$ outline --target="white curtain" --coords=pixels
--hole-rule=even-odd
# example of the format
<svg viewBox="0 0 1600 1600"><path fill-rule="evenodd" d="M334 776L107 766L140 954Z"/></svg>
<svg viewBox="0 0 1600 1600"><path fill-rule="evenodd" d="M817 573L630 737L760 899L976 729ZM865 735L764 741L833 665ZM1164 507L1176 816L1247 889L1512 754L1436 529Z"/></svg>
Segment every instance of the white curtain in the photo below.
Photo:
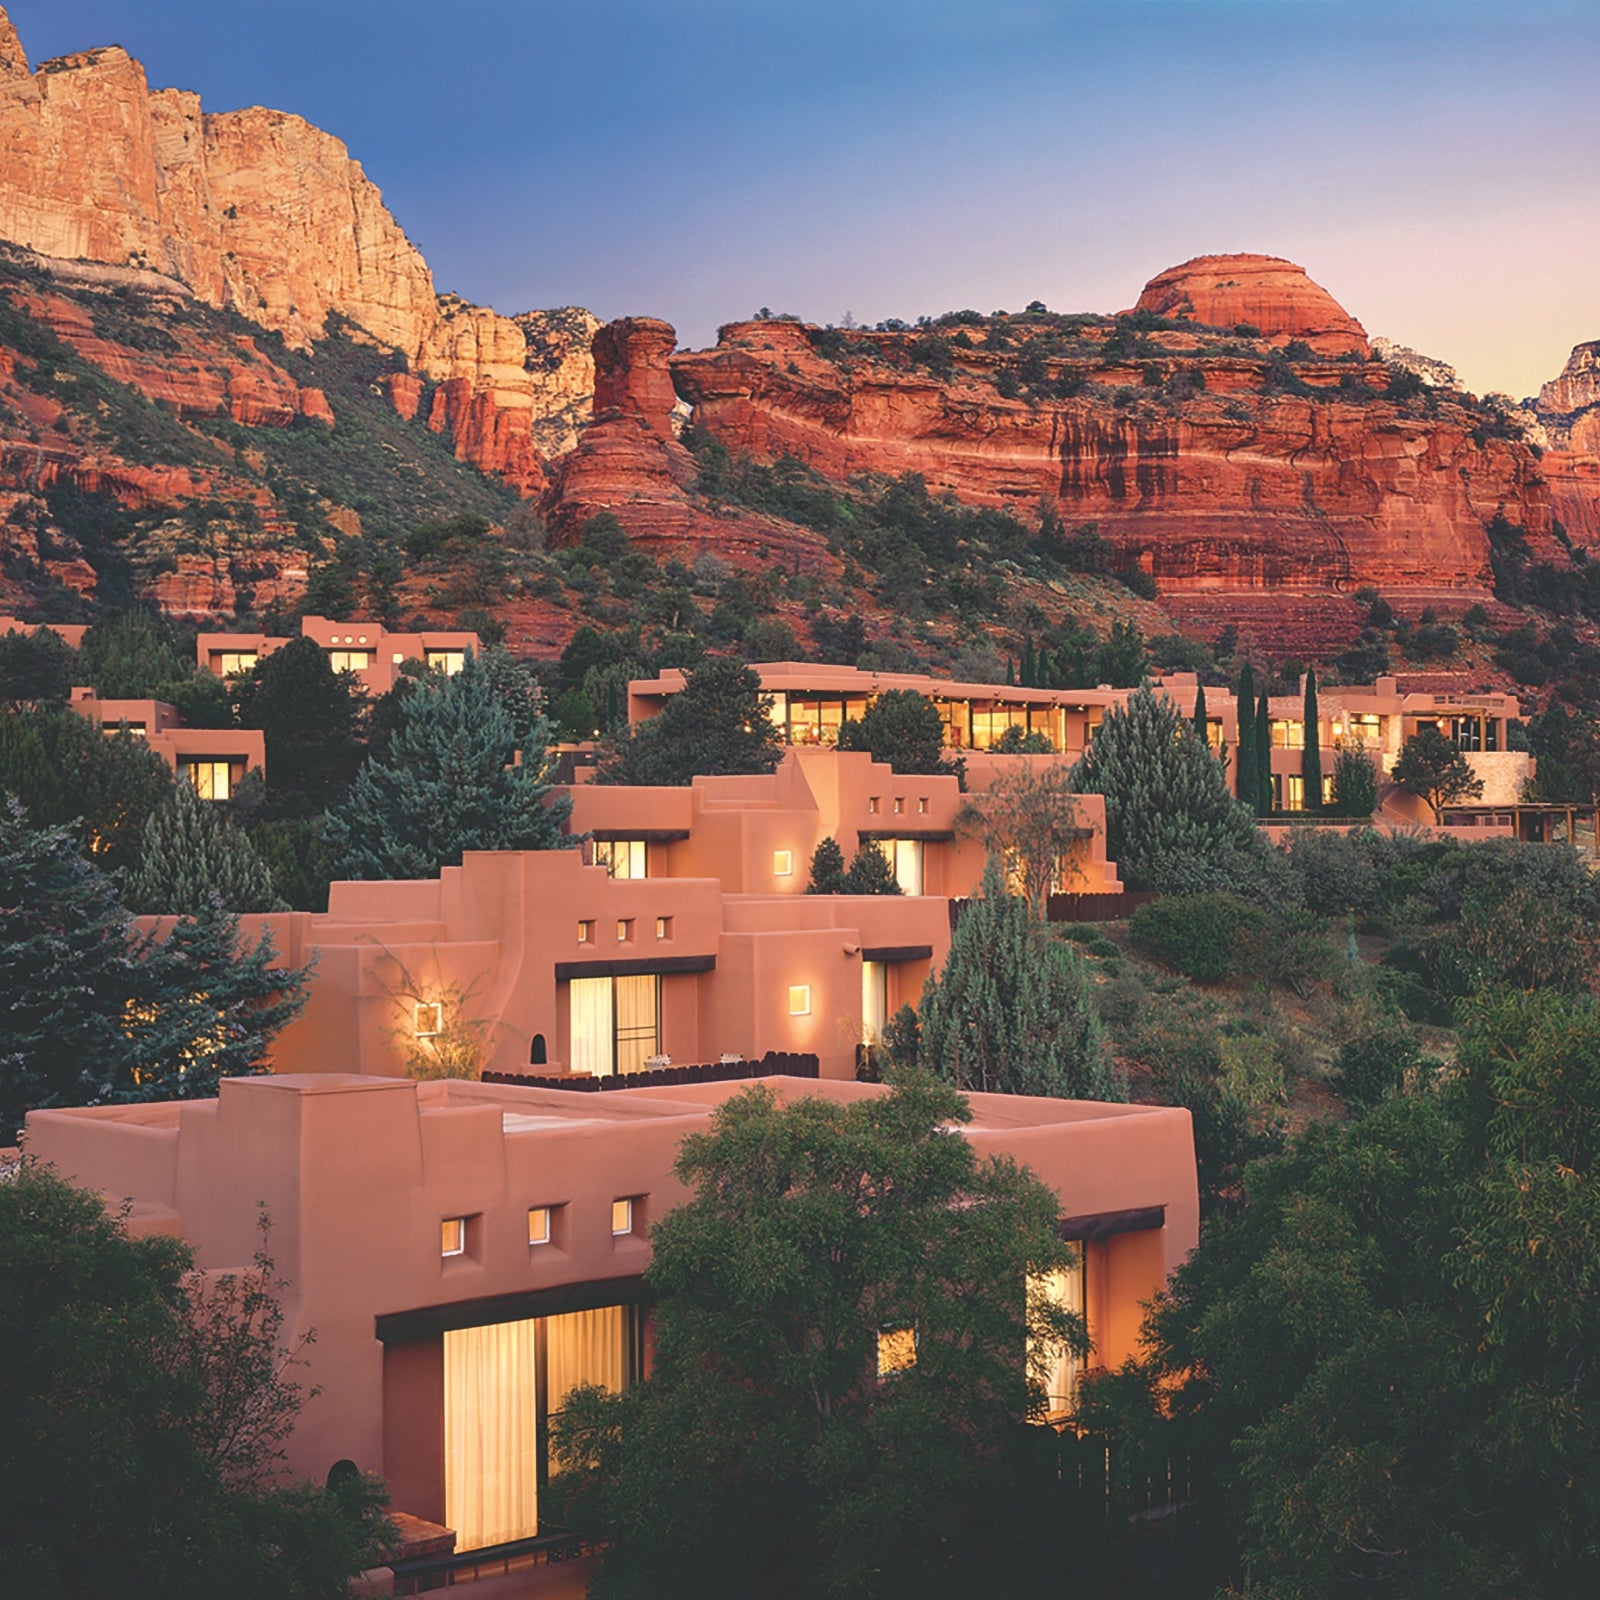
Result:
<svg viewBox="0 0 1600 1600"><path fill-rule="evenodd" d="M550 1413L560 1412L571 1389L583 1384L599 1384L616 1393L624 1388L626 1369L626 1308L614 1306L546 1318L548 1405Z"/></svg>
<svg viewBox="0 0 1600 1600"><path fill-rule="evenodd" d="M621 976L615 979L616 1071L624 1073L643 1070L647 1059L659 1051L659 978L655 974Z"/></svg>
<svg viewBox="0 0 1600 1600"><path fill-rule="evenodd" d="M598 1076L609 1075L614 1071L614 1030L613 979L606 978L576 978L570 981L570 1071Z"/></svg>
<svg viewBox="0 0 1600 1600"><path fill-rule="evenodd" d="M903 894L909 896L921 896L923 892L924 843L920 840L899 839L892 842L893 859L892 863L896 880Z"/></svg>
<svg viewBox="0 0 1600 1600"><path fill-rule="evenodd" d="M864 960L862 964L862 1018L864 1043L875 1044L880 1042L882 1030L887 1018L887 967L885 963Z"/></svg>
<svg viewBox="0 0 1600 1600"><path fill-rule="evenodd" d="M469 1550L533 1535L537 1530L537 1397L536 1322L532 1319L444 1333L445 1496L447 1524L457 1532L457 1550Z"/></svg>
<svg viewBox="0 0 1600 1600"><path fill-rule="evenodd" d="M1028 1287L1030 1295L1038 1296L1048 1303L1082 1317L1085 1308L1083 1253L1082 1245L1075 1245L1078 1259L1075 1265L1068 1270L1030 1276ZM1051 1351L1044 1381L1048 1412L1052 1415L1070 1413L1075 1407L1081 1360L1066 1347L1058 1347ZM1030 1339L1028 1355L1031 1370L1035 1353L1034 1342Z"/></svg>

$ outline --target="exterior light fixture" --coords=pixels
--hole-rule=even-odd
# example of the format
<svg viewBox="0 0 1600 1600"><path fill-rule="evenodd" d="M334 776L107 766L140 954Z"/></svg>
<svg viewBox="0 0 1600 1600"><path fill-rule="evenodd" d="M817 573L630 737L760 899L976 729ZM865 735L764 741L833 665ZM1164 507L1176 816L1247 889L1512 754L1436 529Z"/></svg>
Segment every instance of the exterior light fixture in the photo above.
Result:
<svg viewBox="0 0 1600 1600"><path fill-rule="evenodd" d="M417 1002L414 1006L414 1033L417 1038L430 1038L439 1035L443 1030L443 1007L441 1002Z"/></svg>
<svg viewBox="0 0 1600 1600"><path fill-rule="evenodd" d="M775 876L784 877L792 875L793 871L793 854L791 850L775 850L773 857L773 871Z"/></svg>
<svg viewBox="0 0 1600 1600"><path fill-rule="evenodd" d="M808 1016L811 1012L811 986L807 985L790 985L788 993L790 1017Z"/></svg>

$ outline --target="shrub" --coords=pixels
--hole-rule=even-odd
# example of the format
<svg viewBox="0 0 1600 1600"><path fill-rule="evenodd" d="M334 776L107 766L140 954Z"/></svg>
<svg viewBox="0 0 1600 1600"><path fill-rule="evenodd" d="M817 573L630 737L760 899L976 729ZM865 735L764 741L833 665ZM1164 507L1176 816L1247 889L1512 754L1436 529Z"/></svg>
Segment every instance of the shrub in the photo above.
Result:
<svg viewBox="0 0 1600 1600"><path fill-rule="evenodd" d="M1224 891L1186 896L1166 896L1137 908L1129 926L1133 943L1153 954L1165 964L1200 982L1220 982L1238 971L1241 939L1261 922L1262 914L1237 896Z"/></svg>

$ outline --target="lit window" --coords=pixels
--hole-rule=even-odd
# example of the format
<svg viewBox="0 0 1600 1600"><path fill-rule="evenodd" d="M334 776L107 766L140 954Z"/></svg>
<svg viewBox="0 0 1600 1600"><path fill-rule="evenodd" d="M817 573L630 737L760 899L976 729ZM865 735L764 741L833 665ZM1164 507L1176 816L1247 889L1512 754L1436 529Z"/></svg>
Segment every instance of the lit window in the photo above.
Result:
<svg viewBox="0 0 1600 1600"><path fill-rule="evenodd" d="M668 940L672 938L672 926L673 920L669 915L656 918L656 936L658 940Z"/></svg>
<svg viewBox="0 0 1600 1600"><path fill-rule="evenodd" d="M226 677L250 672L256 667L258 657L255 651L225 651L218 654L216 670L220 676Z"/></svg>
<svg viewBox="0 0 1600 1600"><path fill-rule="evenodd" d="M877 1376L881 1379L912 1369L917 1363L917 1343L915 1327L879 1329L877 1353Z"/></svg>
<svg viewBox="0 0 1600 1600"><path fill-rule="evenodd" d="M577 942L581 944L594 942L594 933L595 925L593 920L580 920L577 925Z"/></svg>
<svg viewBox="0 0 1600 1600"><path fill-rule="evenodd" d="M552 1208L547 1206L529 1208L528 1213L528 1242L530 1246L550 1243L552 1238Z"/></svg>
<svg viewBox="0 0 1600 1600"><path fill-rule="evenodd" d="M392 652L392 664L398 666L403 664L405 657L402 652Z"/></svg>
<svg viewBox="0 0 1600 1600"><path fill-rule="evenodd" d="M231 793L231 774L230 765L226 760L218 761L199 760L184 763L182 769L183 776L191 784L199 798L215 801L229 800Z"/></svg>
<svg viewBox="0 0 1600 1600"><path fill-rule="evenodd" d="M441 1256L445 1258L464 1255L466 1246L466 1219L462 1217L444 1218L441 1224Z"/></svg>
<svg viewBox="0 0 1600 1600"><path fill-rule="evenodd" d="M622 1236L632 1234L634 1227L634 1201L630 1198L622 1198L613 1200L611 1232L613 1236Z"/></svg>
<svg viewBox="0 0 1600 1600"><path fill-rule="evenodd" d="M427 650L426 655L426 666L447 676L452 676L464 670L465 653L461 650Z"/></svg>
<svg viewBox="0 0 1600 1600"><path fill-rule="evenodd" d="M809 985L791 985L788 992L789 1004L789 1015L794 1016L803 1016L811 1014L811 989Z"/></svg>
<svg viewBox="0 0 1600 1600"><path fill-rule="evenodd" d="M337 672L365 670L370 664L370 652L365 650L334 650L329 653L331 670Z"/></svg>
<svg viewBox="0 0 1600 1600"><path fill-rule="evenodd" d="M618 839L614 840L596 840L593 845L593 864L605 866L609 877L623 879L644 879L647 875L647 842L643 839Z"/></svg>
<svg viewBox="0 0 1600 1600"><path fill-rule="evenodd" d="M617 919L617 938L619 942L629 942L633 940L634 924L634 919Z"/></svg>
<svg viewBox="0 0 1600 1600"><path fill-rule="evenodd" d="M775 876L790 876L793 872L793 855L791 850L779 850L774 852L773 859L773 871Z"/></svg>
<svg viewBox="0 0 1600 1600"><path fill-rule="evenodd" d="M442 1004L438 1002L419 1002L414 1005L414 1033L417 1038L435 1037L443 1031Z"/></svg>
<svg viewBox="0 0 1600 1600"><path fill-rule="evenodd" d="M896 797L894 800L893 809L895 814L902 814L904 811L904 797Z"/></svg>
<svg viewBox="0 0 1600 1600"><path fill-rule="evenodd" d="M879 797L869 797L867 804L867 809L869 814L877 814L879 811Z"/></svg>
<svg viewBox="0 0 1600 1600"><path fill-rule="evenodd" d="M925 796L918 799L918 810L919 814L927 814L929 809L929 801Z"/></svg>

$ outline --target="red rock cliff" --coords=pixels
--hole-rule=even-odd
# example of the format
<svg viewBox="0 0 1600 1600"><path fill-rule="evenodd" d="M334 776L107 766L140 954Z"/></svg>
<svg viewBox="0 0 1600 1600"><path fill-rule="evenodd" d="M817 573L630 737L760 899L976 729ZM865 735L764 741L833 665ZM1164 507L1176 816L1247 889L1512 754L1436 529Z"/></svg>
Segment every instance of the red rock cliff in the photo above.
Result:
<svg viewBox="0 0 1600 1600"><path fill-rule="evenodd" d="M1224 329L1251 324L1276 345L1300 339L1319 355L1369 354L1364 328L1298 266L1276 257L1242 254L1199 257L1163 272L1146 284L1134 309Z"/></svg>

